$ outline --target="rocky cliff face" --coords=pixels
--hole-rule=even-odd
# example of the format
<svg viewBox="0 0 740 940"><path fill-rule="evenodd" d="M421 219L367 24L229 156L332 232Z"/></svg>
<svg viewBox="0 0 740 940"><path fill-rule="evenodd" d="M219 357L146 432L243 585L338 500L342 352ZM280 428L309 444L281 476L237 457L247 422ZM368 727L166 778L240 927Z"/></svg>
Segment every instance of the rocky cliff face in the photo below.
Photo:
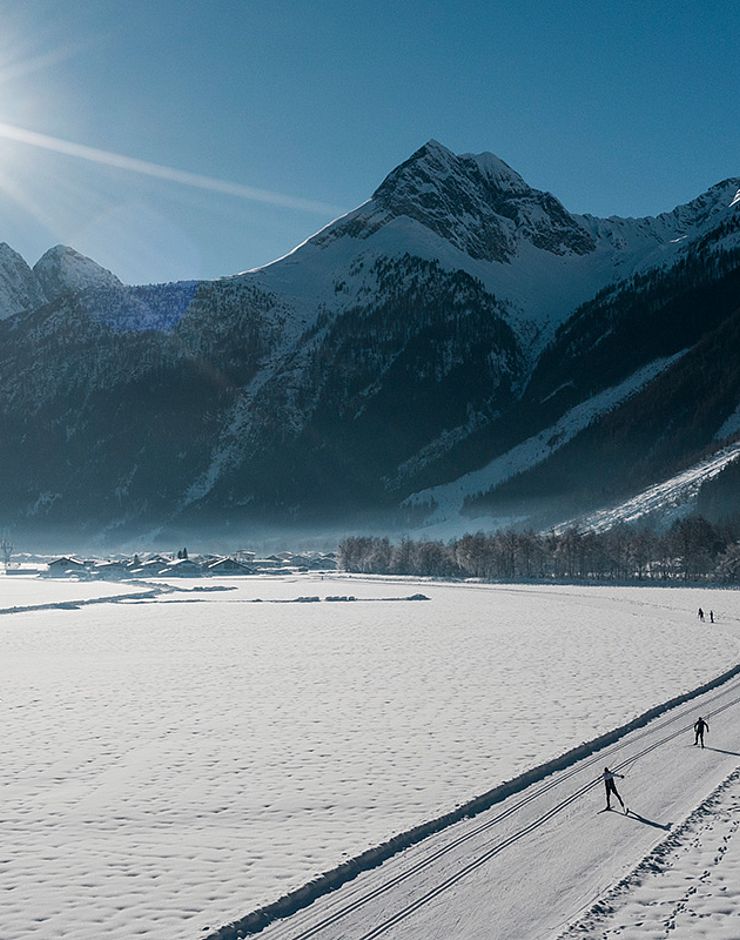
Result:
<svg viewBox="0 0 740 940"><path fill-rule="evenodd" d="M130 287L71 249L56 247L31 269L9 247L0 247L0 378L7 393L0 401L0 436L11 444L3 461L0 516L20 526L78 525L89 531L139 531L142 526L283 524L333 519L339 526L370 512L396 518L403 503L420 519L424 502L408 496L483 467L654 360L693 346L731 314L733 276L738 264L737 179L720 183L691 203L654 219L601 219L570 214L552 195L535 190L493 154L457 155L431 141L390 174L368 201L271 266L218 281Z"/></svg>
<svg viewBox="0 0 740 940"><path fill-rule="evenodd" d="M456 156L435 141L430 141L391 173L374 193L372 199L344 222L330 228L319 236L318 245L346 235L358 238L367 238L396 218L403 217L417 222L474 260L504 262L511 261L523 241L552 254L584 254L595 249L594 237L553 196L530 188L518 174L493 154Z"/></svg>

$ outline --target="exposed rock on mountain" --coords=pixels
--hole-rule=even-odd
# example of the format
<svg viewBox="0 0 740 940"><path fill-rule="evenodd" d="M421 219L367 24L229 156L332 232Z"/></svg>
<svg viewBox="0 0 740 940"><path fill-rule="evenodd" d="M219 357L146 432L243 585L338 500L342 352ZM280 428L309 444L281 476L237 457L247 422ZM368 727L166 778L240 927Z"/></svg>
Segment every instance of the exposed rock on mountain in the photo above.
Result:
<svg viewBox="0 0 740 940"><path fill-rule="evenodd" d="M537 191L494 155L456 155L432 140L391 173L369 200L270 266L217 281L131 287L71 249L53 248L31 269L7 246L0 248L0 378L6 393L0 401L0 436L11 443L4 459L0 517L27 527L78 527L118 537L146 526L330 524L343 527L374 517L399 526L433 521L440 532L493 523L491 518L555 520L623 498L690 465L739 406L740 388L724 353L735 341L740 255L739 180L719 183L694 201L651 219L604 219L570 214L552 195ZM701 372L695 409L683 407L681 394ZM441 485L458 495L440 502ZM603 460L614 462L620 472L604 472Z"/></svg>

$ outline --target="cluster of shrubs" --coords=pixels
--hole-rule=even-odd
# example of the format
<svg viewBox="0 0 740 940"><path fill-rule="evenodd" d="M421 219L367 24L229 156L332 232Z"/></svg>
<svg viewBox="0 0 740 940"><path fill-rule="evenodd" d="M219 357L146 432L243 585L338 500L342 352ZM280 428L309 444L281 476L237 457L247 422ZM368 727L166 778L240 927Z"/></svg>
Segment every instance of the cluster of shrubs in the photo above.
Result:
<svg viewBox="0 0 740 940"><path fill-rule="evenodd" d="M369 536L344 538L339 550L339 565L348 572L446 577L474 577L497 580L583 579L624 581L635 580L671 580L740 583L740 520L715 525L700 516L692 516L675 522L668 531L662 533L621 525L602 533L572 528L558 533L506 530L490 534L467 534L450 542L404 539L394 544L387 538Z"/></svg>

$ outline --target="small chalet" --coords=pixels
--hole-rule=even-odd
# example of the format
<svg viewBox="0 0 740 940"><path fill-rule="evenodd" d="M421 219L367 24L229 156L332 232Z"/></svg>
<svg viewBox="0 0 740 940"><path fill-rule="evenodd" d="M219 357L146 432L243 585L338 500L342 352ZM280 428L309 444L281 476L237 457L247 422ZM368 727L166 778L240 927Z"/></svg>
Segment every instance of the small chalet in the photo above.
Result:
<svg viewBox="0 0 740 940"><path fill-rule="evenodd" d="M232 558L226 557L209 562L206 567L208 573L214 575L236 575L238 576L255 574L254 569Z"/></svg>
<svg viewBox="0 0 740 940"><path fill-rule="evenodd" d="M130 570L130 574L140 577L149 577L159 575L163 570L167 570L165 566L168 562L160 560L149 560L144 562L137 567Z"/></svg>
<svg viewBox="0 0 740 940"><path fill-rule="evenodd" d="M188 558L182 558L171 562L160 570L159 574L165 576L190 577L201 577L203 572L200 565Z"/></svg>
<svg viewBox="0 0 740 940"><path fill-rule="evenodd" d="M255 568L262 570L275 569L280 569L284 568L282 560L271 557L260 559L257 558L253 559L252 564Z"/></svg>
<svg viewBox="0 0 740 940"><path fill-rule="evenodd" d="M48 563L47 570L47 574L53 576L62 576L70 574L82 574L87 572L86 566L80 561L69 557L63 556Z"/></svg>
<svg viewBox="0 0 740 940"><path fill-rule="evenodd" d="M104 579L118 579L128 577L130 572L125 563L120 561L112 561L108 562L102 562L95 565L92 569L91 573L95 576Z"/></svg>

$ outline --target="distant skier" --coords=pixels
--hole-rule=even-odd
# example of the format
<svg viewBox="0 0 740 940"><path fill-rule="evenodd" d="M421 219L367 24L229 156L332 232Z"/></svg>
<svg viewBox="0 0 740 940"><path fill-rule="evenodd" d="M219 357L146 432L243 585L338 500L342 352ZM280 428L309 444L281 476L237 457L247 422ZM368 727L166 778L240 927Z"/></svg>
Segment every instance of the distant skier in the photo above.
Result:
<svg viewBox="0 0 740 940"><path fill-rule="evenodd" d="M713 624L714 624L714 617L713 610L710 610L709 614L710 616L710 623Z"/></svg>
<svg viewBox="0 0 740 940"><path fill-rule="evenodd" d="M621 797L616 788L615 782L615 778L624 779L624 775L619 774L610 770L605 766L602 776L605 784L607 806L606 804L606 809L611 810L610 801L612 793L616 797L625 813L628 812Z"/></svg>
<svg viewBox="0 0 740 940"><path fill-rule="evenodd" d="M704 748L704 733L709 730L709 724L700 716L694 725L695 737L694 747L701 743L701 748Z"/></svg>
<svg viewBox="0 0 740 940"><path fill-rule="evenodd" d="M698 610L698 619L702 622L704 622L705 617L703 609L700 607Z"/></svg>

